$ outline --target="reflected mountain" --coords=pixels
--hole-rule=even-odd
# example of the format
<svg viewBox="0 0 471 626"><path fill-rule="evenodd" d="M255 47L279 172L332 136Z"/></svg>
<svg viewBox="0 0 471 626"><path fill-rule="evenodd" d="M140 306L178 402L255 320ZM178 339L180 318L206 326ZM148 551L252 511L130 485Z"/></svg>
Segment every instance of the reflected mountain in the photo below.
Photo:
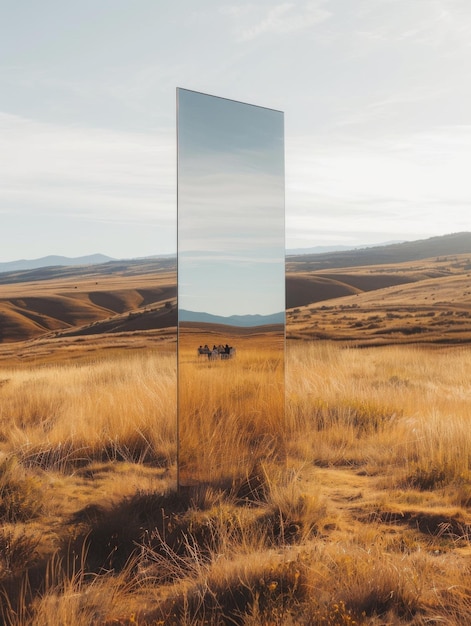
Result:
<svg viewBox="0 0 471 626"><path fill-rule="evenodd" d="M267 315L252 314L246 315L219 316L210 314L205 312L198 312L181 309L179 311L179 322L192 322L216 324L239 327L253 327L265 325L280 324L285 324L285 313L284 311Z"/></svg>

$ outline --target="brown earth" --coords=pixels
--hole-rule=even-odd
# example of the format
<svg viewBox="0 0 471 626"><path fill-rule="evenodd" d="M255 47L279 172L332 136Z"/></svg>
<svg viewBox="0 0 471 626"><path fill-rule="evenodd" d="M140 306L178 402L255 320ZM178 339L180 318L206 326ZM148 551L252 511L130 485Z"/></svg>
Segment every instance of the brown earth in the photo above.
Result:
<svg viewBox="0 0 471 626"><path fill-rule="evenodd" d="M9 342L37 338L53 333L55 336L133 331L172 327L176 325L175 299L176 295L176 277L174 271L158 271L151 274L124 276L102 276L98 279L85 276L81 278L58 277L51 279L0 285L0 342Z"/></svg>
<svg viewBox="0 0 471 626"><path fill-rule="evenodd" d="M297 339L312 338L348 341L358 345L382 345L394 343L428 343L449 344L466 343L471 340L471 255L460 255L448 260L430 259L377 267L345 268L341 273L337 270L326 270L316 273L302 274L307 286L301 294L310 304L287 307L287 337ZM340 279L346 287L341 296L332 296L332 284L339 285ZM296 285L297 274L288 274L287 285L293 277ZM314 285L322 287L315 292Z"/></svg>

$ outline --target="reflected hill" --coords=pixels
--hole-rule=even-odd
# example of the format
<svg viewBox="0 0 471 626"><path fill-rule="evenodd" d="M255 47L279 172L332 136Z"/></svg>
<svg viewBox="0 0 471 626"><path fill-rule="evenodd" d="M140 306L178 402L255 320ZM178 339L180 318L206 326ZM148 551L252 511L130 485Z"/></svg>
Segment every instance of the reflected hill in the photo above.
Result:
<svg viewBox="0 0 471 626"><path fill-rule="evenodd" d="M221 325L233 327L255 327L269 325L274 325L284 324L285 319L285 315L284 311L268 315L262 315L254 314L244 315L220 316L214 315L204 312L198 312L181 309L179 311L179 322L194 322L200 324L202 323L216 325Z"/></svg>

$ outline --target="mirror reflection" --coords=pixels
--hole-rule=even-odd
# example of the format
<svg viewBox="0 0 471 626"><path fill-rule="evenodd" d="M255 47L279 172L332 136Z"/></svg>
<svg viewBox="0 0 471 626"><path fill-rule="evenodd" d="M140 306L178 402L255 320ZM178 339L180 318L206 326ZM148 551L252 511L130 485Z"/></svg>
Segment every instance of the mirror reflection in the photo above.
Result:
<svg viewBox="0 0 471 626"><path fill-rule="evenodd" d="M280 453L279 444L271 433L275 422L284 418L285 271L284 266L284 143L283 114L277 111L186 90L177 91L178 121L178 409L179 485L185 485L205 481L223 481L247 474L256 462Z"/></svg>

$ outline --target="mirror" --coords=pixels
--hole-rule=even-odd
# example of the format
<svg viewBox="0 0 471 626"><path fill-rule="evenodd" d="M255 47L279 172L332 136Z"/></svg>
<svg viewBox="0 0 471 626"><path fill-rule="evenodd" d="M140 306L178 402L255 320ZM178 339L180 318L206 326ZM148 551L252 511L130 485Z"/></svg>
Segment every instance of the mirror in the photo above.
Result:
<svg viewBox="0 0 471 626"><path fill-rule="evenodd" d="M284 181L284 121L282 112L178 88L177 94L178 194L178 480L180 487L204 482L221 483L248 475L256 464L265 459L282 454L281 442L284 425L285 262Z"/></svg>

